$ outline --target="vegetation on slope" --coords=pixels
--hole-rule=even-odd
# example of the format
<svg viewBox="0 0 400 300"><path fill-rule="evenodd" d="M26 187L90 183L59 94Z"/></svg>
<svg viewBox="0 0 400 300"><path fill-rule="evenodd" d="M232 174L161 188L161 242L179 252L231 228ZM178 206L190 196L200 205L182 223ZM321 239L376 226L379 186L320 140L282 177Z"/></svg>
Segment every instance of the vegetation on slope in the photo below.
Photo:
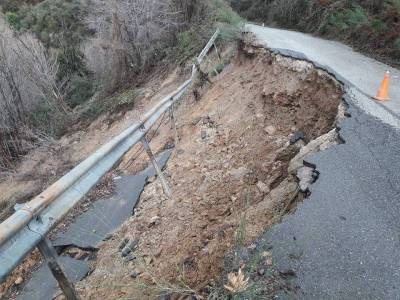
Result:
<svg viewBox="0 0 400 300"><path fill-rule="evenodd" d="M78 122L83 119L85 125L100 114L121 109L117 94L122 91L133 90L157 65L167 65L172 62L185 62L199 52L214 31L216 22L223 22L223 39L229 39L235 36L234 26L238 26L241 20L224 1L220 0L149 0L13 0L3 0L0 5L0 49L0 109L6 113L0 116L0 175L13 168L14 162L41 141L64 134L73 122ZM131 100L122 102L124 109L134 104L134 93Z"/></svg>

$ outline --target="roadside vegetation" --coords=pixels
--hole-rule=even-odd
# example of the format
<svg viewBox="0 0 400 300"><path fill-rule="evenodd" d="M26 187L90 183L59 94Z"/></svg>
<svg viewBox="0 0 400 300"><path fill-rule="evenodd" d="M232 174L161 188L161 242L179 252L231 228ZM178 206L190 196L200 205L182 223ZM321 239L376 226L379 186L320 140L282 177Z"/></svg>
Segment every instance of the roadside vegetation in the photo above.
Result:
<svg viewBox="0 0 400 300"><path fill-rule="evenodd" d="M273 26L287 28L315 34L332 39L336 39L346 42L359 50L393 65L400 66L400 0L394 0L230 0L232 7L247 19Z"/></svg>
<svg viewBox="0 0 400 300"><path fill-rule="evenodd" d="M137 94L135 89L146 81L156 68L168 69L171 65L183 64L197 54L212 34L218 23L222 30L222 42L235 39L242 19L223 0L172 0L156 1L128 0L117 1L95 0L3 0L0 5L0 108L3 112L0 117L0 177L11 173L20 157L44 141L60 137L74 124L85 126L101 114L114 112L134 105Z"/></svg>

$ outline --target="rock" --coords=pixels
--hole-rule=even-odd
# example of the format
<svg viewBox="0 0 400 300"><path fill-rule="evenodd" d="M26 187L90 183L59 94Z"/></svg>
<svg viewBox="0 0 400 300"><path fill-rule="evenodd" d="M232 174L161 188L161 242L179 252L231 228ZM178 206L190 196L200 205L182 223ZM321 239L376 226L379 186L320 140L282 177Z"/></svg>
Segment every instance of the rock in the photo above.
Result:
<svg viewBox="0 0 400 300"><path fill-rule="evenodd" d="M154 254L154 257L158 258L161 254L163 250L163 248L161 247L159 248L158 248Z"/></svg>
<svg viewBox="0 0 400 300"><path fill-rule="evenodd" d="M265 273L265 269L261 268L262 269L259 269L257 273L258 273L259 276L263 276Z"/></svg>
<svg viewBox="0 0 400 300"><path fill-rule="evenodd" d="M156 181L156 176L151 176L153 177L150 177L147 179L148 183L152 183Z"/></svg>
<svg viewBox="0 0 400 300"><path fill-rule="evenodd" d="M271 257L272 255L273 254L269 251L264 251L262 254L263 257Z"/></svg>
<svg viewBox="0 0 400 300"><path fill-rule="evenodd" d="M126 238L120 243L119 247L119 251L123 251L121 250L128 244L129 240L130 239Z"/></svg>
<svg viewBox="0 0 400 300"><path fill-rule="evenodd" d="M161 222L160 217L158 216L153 216L150 220L149 226L155 226L160 224Z"/></svg>
<svg viewBox="0 0 400 300"><path fill-rule="evenodd" d="M257 187L260 191L261 192L264 194L266 194L270 192L270 189L268 185L261 181L258 181L257 186Z"/></svg>
<svg viewBox="0 0 400 300"><path fill-rule="evenodd" d="M133 254L128 254L125 258L126 261L128 262L132 261L136 259L136 256L132 255Z"/></svg>
<svg viewBox="0 0 400 300"><path fill-rule="evenodd" d="M267 266L272 266L273 262L272 263L272 258L267 258L265 262Z"/></svg>
<svg viewBox="0 0 400 300"><path fill-rule="evenodd" d="M295 271L290 269L287 270L279 271L279 274L284 278L295 277L296 275Z"/></svg>
<svg viewBox="0 0 400 300"><path fill-rule="evenodd" d="M150 257L145 257L144 260L147 265L150 265L152 263L153 259Z"/></svg>
<svg viewBox="0 0 400 300"><path fill-rule="evenodd" d="M250 171L244 167L240 167L236 169L232 169L228 171L228 174L232 176L234 180L236 180L238 181L244 178Z"/></svg>
<svg viewBox="0 0 400 300"><path fill-rule="evenodd" d="M139 242L139 239L136 239L133 241L127 246L122 250L121 256L123 257L127 257L128 255L129 254L136 249Z"/></svg>
<svg viewBox="0 0 400 300"><path fill-rule="evenodd" d="M23 283L23 279L21 276L17 278L14 283L16 284L14 285L19 285Z"/></svg>
<svg viewBox="0 0 400 300"><path fill-rule="evenodd" d="M140 274L134 271L130 274L130 276L131 278L136 279Z"/></svg>
<svg viewBox="0 0 400 300"><path fill-rule="evenodd" d="M288 172L293 175L297 174L297 170L304 165L303 162L306 157L311 154L317 153L318 151L326 149L331 146L338 144L338 136L335 128L328 133L312 141L305 146L301 148L299 152L291 161L288 168Z"/></svg>
<svg viewBox="0 0 400 300"><path fill-rule="evenodd" d="M202 117L197 117L190 123L194 126L196 125L201 121Z"/></svg>
<svg viewBox="0 0 400 300"><path fill-rule="evenodd" d="M316 176L314 175L315 171L313 168L307 167L304 166L304 167L299 168L297 171L297 177L299 180L299 187L302 192L306 192L311 184L315 182Z"/></svg>
<svg viewBox="0 0 400 300"><path fill-rule="evenodd" d="M111 233L107 234L103 239L103 241L107 241L111 239L113 236Z"/></svg>
<svg viewBox="0 0 400 300"><path fill-rule="evenodd" d="M290 145L294 145L297 142L301 140L304 140L305 138L305 136L303 132L299 131L296 132L291 136L290 141Z"/></svg>
<svg viewBox="0 0 400 300"><path fill-rule="evenodd" d="M272 135L276 133L276 128L274 126L270 125L271 126L267 126L264 130L267 134Z"/></svg>

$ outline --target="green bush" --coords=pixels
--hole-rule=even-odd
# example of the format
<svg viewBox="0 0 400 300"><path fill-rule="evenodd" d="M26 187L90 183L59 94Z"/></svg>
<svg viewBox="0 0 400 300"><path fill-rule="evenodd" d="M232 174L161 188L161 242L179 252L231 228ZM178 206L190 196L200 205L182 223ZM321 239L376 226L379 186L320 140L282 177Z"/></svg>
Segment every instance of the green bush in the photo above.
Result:
<svg viewBox="0 0 400 300"><path fill-rule="evenodd" d="M368 17L364 9L360 5L355 5L354 8L345 9L341 11L335 12L331 15L330 20L330 24L340 31L345 31L351 29L355 29L362 25L368 24Z"/></svg>
<svg viewBox="0 0 400 300"><path fill-rule="evenodd" d="M244 19L240 16L229 6L221 0L214 0L214 4L216 8L217 12L217 21L231 25L238 28L242 26L244 23Z"/></svg>
<svg viewBox="0 0 400 300"><path fill-rule="evenodd" d="M65 125L68 123L69 117L66 115L55 111L49 106L47 102L43 100L41 103L31 111L30 118L32 125L35 129L40 131L50 136L59 137L63 135L66 131L67 126Z"/></svg>
<svg viewBox="0 0 400 300"><path fill-rule="evenodd" d="M20 5L15 13L11 15L8 21L16 30L33 32L44 43L46 47L56 49L58 53L60 67L58 76L60 80L71 77L76 74L82 76L87 74L80 47L81 43L89 33L82 21L86 12L86 7L81 0L45 0L33 5Z"/></svg>
<svg viewBox="0 0 400 300"><path fill-rule="evenodd" d="M376 33L380 33L388 29L386 25L382 20L375 18L371 21L370 25Z"/></svg>
<svg viewBox="0 0 400 300"><path fill-rule="evenodd" d="M25 3L25 1L19 0L2 0L0 3L1 8L3 12L14 12L14 13L18 11L19 7Z"/></svg>
<svg viewBox="0 0 400 300"><path fill-rule="evenodd" d="M392 0L392 4L396 9L399 14L400 14L400 0Z"/></svg>
<svg viewBox="0 0 400 300"><path fill-rule="evenodd" d="M10 12L10 11L6 13L6 20L9 25L14 29L18 30L20 27L20 21L17 14L14 12Z"/></svg>
<svg viewBox="0 0 400 300"><path fill-rule="evenodd" d="M394 41L394 46L396 50L400 50L400 37L398 38Z"/></svg>
<svg viewBox="0 0 400 300"><path fill-rule="evenodd" d="M67 96L69 104L72 108L82 104L92 97L94 93L94 88L93 81L87 77L84 77L76 76L71 80L70 85L69 93Z"/></svg>
<svg viewBox="0 0 400 300"><path fill-rule="evenodd" d="M136 98L137 100L137 91L134 89L129 89L117 95L110 97L105 97L107 98L101 97L97 98L90 102L87 107L82 113L80 118L85 121L92 120L96 118L100 115L104 113L114 113L118 112L122 110L131 108L135 103Z"/></svg>

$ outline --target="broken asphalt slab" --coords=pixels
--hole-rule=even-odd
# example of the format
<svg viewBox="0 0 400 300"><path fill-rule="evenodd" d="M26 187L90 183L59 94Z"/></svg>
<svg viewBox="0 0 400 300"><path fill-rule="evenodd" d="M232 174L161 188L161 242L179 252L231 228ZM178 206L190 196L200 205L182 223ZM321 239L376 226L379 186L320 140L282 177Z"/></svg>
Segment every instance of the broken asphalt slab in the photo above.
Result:
<svg viewBox="0 0 400 300"><path fill-rule="evenodd" d="M366 95L369 102L375 96L386 71L390 71L394 80L391 81L390 91L391 101L381 102L374 102L375 106L381 106L389 113L400 116L400 71L354 51L349 47L338 42L318 38L302 33L247 24L246 31L251 32L256 36L257 43L277 53L295 58L312 62L315 66L323 69L332 74L339 80L348 86L352 86ZM374 114L374 109L370 109L367 113Z"/></svg>
<svg viewBox="0 0 400 300"><path fill-rule="evenodd" d="M56 247L73 245L77 247L86 249L91 248L96 248L99 243L110 233L116 229L127 219L132 216L133 210L146 184L147 178L157 175L152 165L145 169L145 170L134 175L121 177L115 180L115 195L105 199L101 199L93 203L92 207L86 212L78 217L76 221L69 227L67 231L60 233L52 243ZM157 159L161 168L165 166L171 154L170 150L162 153Z"/></svg>
<svg viewBox="0 0 400 300"><path fill-rule="evenodd" d="M56 238L52 243L54 247L63 247L72 246L84 249L94 249L111 233L133 214L133 210L147 182L147 179L156 175L154 167L149 165L146 169L134 175L118 177L115 181L115 195L97 201L85 212L79 216L69 227L65 232L58 234ZM42 265L39 270L35 272L30 280L17 298L19 300L42 300L53 299L53 295L57 292L57 284L46 264ZM77 282L83 279L90 270L88 262L74 259L66 256L59 256L60 262L68 277L73 282ZM157 157L157 161L162 169L166 166L172 152L172 150L166 150Z"/></svg>
<svg viewBox="0 0 400 300"><path fill-rule="evenodd" d="M52 299L59 291L57 283L53 276L51 274L47 266L43 264L35 273L31 280L26 285L21 293L17 298L17 300L41 300ZM71 282L75 283L79 281L87 275L90 270L88 262L73 259L67 256L60 256L59 259L60 264L67 276Z"/></svg>
<svg viewBox="0 0 400 300"><path fill-rule="evenodd" d="M318 181L311 188L311 196L302 203L294 214L285 217L281 224L275 226L264 235L267 242L273 249L274 261L278 269L292 269L297 273L291 284L299 287L298 294L281 296L282 299L400 299L400 287L398 283L400 279L400 175L398 171L400 167L400 133L389 126L373 118L353 107L350 111L352 116L343 123L340 135L346 142L309 157L306 161L316 165L320 174Z"/></svg>
<svg viewBox="0 0 400 300"><path fill-rule="evenodd" d="M348 47L336 42L326 41L299 33L251 25L246 28L253 32L262 45L284 55L307 60L335 75L340 80L345 83L346 98L351 116L340 124L340 137L345 142L306 158L307 163L316 166L320 175L318 181L310 189L312 195L299 205L294 213L283 218L282 222L265 233L263 237L272 249L275 267L281 270L293 270L295 275L290 280L296 293L279 293L278 299L400 299L400 217L400 123L398 118L400 110L400 80L394 81L391 88L392 102L378 103L372 99L386 70L391 70L392 74L399 75L399 71L354 52Z"/></svg>

